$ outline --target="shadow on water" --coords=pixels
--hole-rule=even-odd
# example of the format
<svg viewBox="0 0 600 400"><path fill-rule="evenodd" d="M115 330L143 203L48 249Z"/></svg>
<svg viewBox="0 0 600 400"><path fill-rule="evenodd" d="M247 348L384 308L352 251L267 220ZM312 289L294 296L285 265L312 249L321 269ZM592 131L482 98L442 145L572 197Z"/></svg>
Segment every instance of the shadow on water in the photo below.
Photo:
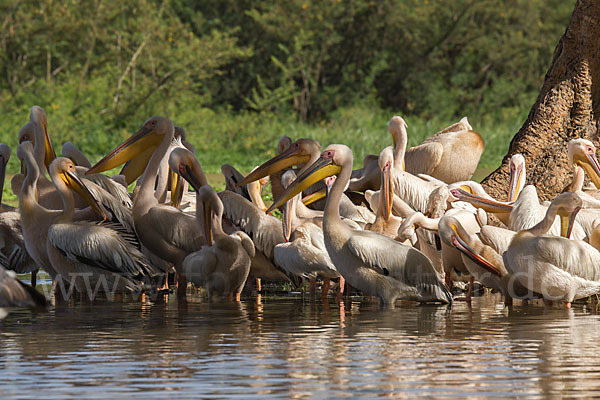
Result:
<svg viewBox="0 0 600 400"><path fill-rule="evenodd" d="M580 305L571 310L538 306L518 306L505 310L496 296L486 295L473 301L472 305L457 302L452 307L422 306L406 303L393 310L381 310L377 303L350 301L340 307L333 303L312 305L297 298L251 299L238 303L208 303L191 300L183 307L172 301L157 303L78 303L55 307L45 314L36 315L23 311L13 313L0 323L0 398L29 398L34 391L46 398L152 398L165 396L183 398L265 398L331 398L365 396L413 397L417 395L438 396L451 395L481 397L488 395L531 397L559 395L588 396L600 394L600 346L597 341L598 317Z"/></svg>

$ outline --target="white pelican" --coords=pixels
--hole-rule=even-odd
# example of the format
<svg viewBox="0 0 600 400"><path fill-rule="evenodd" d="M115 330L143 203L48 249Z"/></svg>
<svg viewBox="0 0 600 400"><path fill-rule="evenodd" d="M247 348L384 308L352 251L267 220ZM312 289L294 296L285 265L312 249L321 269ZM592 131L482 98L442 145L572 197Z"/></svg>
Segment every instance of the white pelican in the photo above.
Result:
<svg viewBox="0 0 600 400"><path fill-rule="evenodd" d="M216 295L223 295L234 292L236 301L240 301L240 294L249 274L251 261L255 254L254 246L251 239L244 232L238 231L230 235L226 234L222 228L223 204L213 188L207 185L197 190L196 213L199 227L203 232L208 245L203 247L199 251L191 253L183 261L183 271L189 281L193 282L197 286L205 286L209 299Z"/></svg>
<svg viewBox="0 0 600 400"><path fill-rule="evenodd" d="M6 270L0 265L0 319L2 319L7 313L6 309L26 307L35 310L45 309L47 302L43 294L29 286L24 284L16 278L15 272Z"/></svg>
<svg viewBox="0 0 600 400"><path fill-rule="evenodd" d="M409 149L405 155L406 171L413 174L424 173L442 181L449 183L471 179L477 167L485 146L484 142L480 135L471 128L465 116L460 122L440 132L425 140L418 146Z"/></svg>
<svg viewBox="0 0 600 400"><path fill-rule="evenodd" d="M318 141L311 139L299 139L278 155L267 161L255 169L237 185L240 186L269 175L275 177L277 173L292 166L302 164L302 168L298 171L298 175L302 174L320 155L320 145ZM345 194L340 201L340 212L342 216L355 222L363 227L368 223L373 223L376 216L365 207L359 206L355 206ZM323 189L312 193L318 198L323 197L325 190ZM323 183L319 182L314 186L317 188ZM275 191L273 194L275 199L276 194ZM273 180L271 184L273 188ZM315 188L309 189L314 190Z"/></svg>
<svg viewBox="0 0 600 400"><path fill-rule="evenodd" d="M560 195L554 199L548 209L544 218L537 224L529 229L518 232L512 240L508 249L503 255L504 264L509 272L524 286L543 295L546 300L564 300L568 309L573 300L590 296L600 292L600 252L586 242L559 237L546 235L559 214L563 230L567 232L567 236L573 225L575 216L582 205L581 199L574 193L567 192Z"/></svg>
<svg viewBox="0 0 600 400"><path fill-rule="evenodd" d="M439 132L427 139L420 145L405 150L407 143L406 122L399 116L394 116L389 123L389 131L394 141L394 155L396 160L402 160L402 165L397 166L412 174L426 174L438 180L451 183L457 180L465 180L470 179L476 168L480 157L483 151L483 141L479 135L473 131L466 117ZM363 161L363 168L353 172L350 184L350 190L364 191L368 189L377 189L380 185L377 164L377 156L369 155ZM466 149L468 156L463 160L459 160L464 170L456 167L455 153Z"/></svg>
<svg viewBox="0 0 600 400"><path fill-rule="evenodd" d="M30 121L22 127L19 136L19 143L26 141L30 141L34 147L34 158L38 167L40 174L37 185L37 196L41 205L51 209L60 209L62 205L62 201L54 186L46 176L46 171L52 160L56 157L47 129L47 120L45 111L40 106L32 106L30 113ZM11 181L11 187L15 195L19 196L25 176L25 172L22 165L22 173L14 175ZM85 207L86 205L82 200L76 199L76 206Z"/></svg>
<svg viewBox="0 0 600 400"><path fill-rule="evenodd" d="M184 300L188 281L182 273L182 264L185 257L192 252L197 251L206 243L202 235L198 230L195 218L171 206L160 204L154 195L154 185L159 166L162 159L169 147L174 135L174 125L170 120L164 117L152 117L146 121L141 129L92 167L86 174L101 172L113 168L150 150L153 151L142 178L139 191L134 201L133 208L133 215L136 231L142 245L164 260L173 263L178 274L177 291L177 297ZM207 184L202 171L193 171L202 181L192 185L196 188ZM189 166L182 164L176 168L183 168L177 172L184 176L190 175ZM194 177L186 178L189 182Z"/></svg>
<svg viewBox="0 0 600 400"><path fill-rule="evenodd" d="M285 271L275 262L274 255L275 246L285 241L280 220L270 215L265 214L264 210L260 209L251 202L234 192L226 190L218 194L224 205L224 216L231 225L233 230L243 231L251 237L256 249L256 254L252 261L250 277L275 282L292 282L295 286L299 285L298 277Z"/></svg>
<svg viewBox="0 0 600 400"><path fill-rule="evenodd" d="M568 144L568 157L570 164L573 168L573 180L569 186L564 191L576 192L581 198L585 208L600 208L600 196L598 190L584 191L583 188L585 173L589 176L592 182L597 188L600 187L600 164L595 154L596 150L592 142L586 139L573 139Z"/></svg>
<svg viewBox="0 0 600 400"><path fill-rule="evenodd" d="M136 247L135 237L120 233L110 227L94 222L83 221L73 222L74 210L74 198L70 189L78 193L96 211L101 215L105 212L98 204L77 174L75 166L69 158L59 157L50 164L50 175L64 203L62 211L48 228L47 239L47 247L48 257L54 269L62 279L74 285L80 293L87 293L99 290L111 295L128 290L141 292L143 284L147 283L159 273Z"/></svg>
<svg viewBox="0 0 600 400"><path fill-rule="evenodd" d="M373 232L351 230L340 220L339 203L344 190L350 179L353 163L352 152L346 145L330 145L316 162L312 165L291 184L277 201L272 205L271 209L281 205L305 188L326 177L337 174L339 178L334 181L327 198L323 224L325 244L331 259L338 270L348 283L370 295L377 296L385 305L393 307L397 299L451 303L452 297L448 290L439 279L430 261L421 253L415 249Z"/></svg>
<svg viewBox="0 0 600 400"><path fill-rule="evenodd" d="M392 172L394 160L393 157L393 148L390 146L383 149L379 156L378 164L381 176L380 180L381 184L379 194L379 203L377 208L375 221L371 224L365 225L365 229L387 236L393 239L397 237L398 233L398 229L402 223L402 219L392 214L394 191L394 184Z"/></svg>
<svg viewBox="0 0 600 400"><path fill-rule="evenodd" d="M283 189L281 186L281 176L283 172L279 175L275 175L281 171L296 165L303 165L298 173L300 174L319 157L321 148L319 142L313 139L301 138L292 143L287 147L281 145L281 140L279 150L283 150L276 156L267 161L257 168L256 168L241 181L236 185L240 186L265 177L268 175L273 175L271 179L272 190L274 198L279 196ZM275 183L278 178L279 182Z"/></svg>
<svg viewBox="0 0 600 400"><path fill-rule="evenodd" d="M223 228L228 234L237 231L242 231L252 238L255 248L255 254L252 258L249 277L257 280L257 287L260 292L260 279L275 282L296 282L273 263L273 250L275 245L284 241L280 221L274 217L265 215L264 210L260 210L252 203L236 193L226 190L218 194L223 204L225 217L222 221ZM189 180L206 181L197 159L188 151L184 149L176 149L172 153L169 161L171 168ZM193 187L200 187L202 183L198 182Z"/></svg>
<svg viewBox="0 0 600 400"><path fill-rule="evenodd" d="M533 294L528 289L512 278L506 269L501 255L495 251L492 247L486 245L475 235L468 232L456 218L445 216L440 219L438 228L441 239L446 245L451 246L460 251L463 262L470 275L483 285L499 291L505 296L505 305L512 305L512 298L531 298Z"/></svg>
<svg viewBox="0 0 600 400"><path fill-rule="evenodd" d="M341 276L333 264L325 248L323 232L321 228L310 219L303 218L297 214L298 205L302 203L300 198L301 194L297 194L283 205L282 227L286 242L276 245L274 251L275 262L290 273L310 278L311 299L314 298L316 283L316 274L324 278L322 293L323 299L327 297L330 280ZM282 187L287 188L297 175L291 170L287 170L282 177ZM341 277L338 293L338 299L341 299L344 282Z"/></svg>
<svg viewBox="0 0 600 400"><path fill-rule="evenodd" d="M546 214L548 207L540 204L535 186L531 185L526 185L520 193L516 201L512 204L506 203L502 203L492 200L482 198L459 189L452 189L451 192L453 196L463 201L469 202L475 206L483 209L488 212L497 213L503 213L510 212L508 222L508 226L511 230L518 231L531 228L542 220ZM572 237L575 239L583 239L588 236L587 232L591 233L591 226L594 219L584 217L578 216L572 227ZM556 219L549 229L549 233L553 235L565 235L564 226L561 227L560 218Z"/></svg>
<svg viewBox="0 0 600 400"><path fill-rule="evenodd" d="M247 199L252 201L248 192L247 185L238 186L238 183L242 181L244 177L236 168L229 164L223 164L221 167L221 171L225 179L225 189L235 192Z"/></svg>
<svg viewBox="0 0 600 400"><path fill-rule="evenodd" d="M37 162L34 156L34 148L30 141L25 141L18 146L17 151L18 157L26 168L27 172L23 181L23 186L20 190L19 201L19 209L21 217L21 225L25 247L28 253L38 266L42 268L49 273L53 280L56 278L57 274L48 257L46 244L47 240L48 229L63 212L60 210L51 210L44 207L37 202L36 195L37 182L40 175ZM78 219L82 214L87 214L87 211L80 210L75 213Z"/></svg>
<svg viewBox="0 0 600 400"><path fill-rule="evenodd" d="M36 287L36 274L39 267L29 255L25 247L21 226L21 217L19 211L15 208L2 203L2 197L5 179L6 165L10 157L11 152L10 147L4 144L0 144L0 263L6 268L20 274L31 273L31 283L32 287Z"/></svg>

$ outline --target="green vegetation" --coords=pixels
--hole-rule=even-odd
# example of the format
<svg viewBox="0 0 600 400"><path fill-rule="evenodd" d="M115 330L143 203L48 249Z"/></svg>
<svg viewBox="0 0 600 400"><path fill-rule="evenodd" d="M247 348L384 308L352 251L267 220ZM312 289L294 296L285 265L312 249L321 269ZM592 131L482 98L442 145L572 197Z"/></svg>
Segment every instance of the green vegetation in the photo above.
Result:
<svg viewBox="0 0 600 400"><path fill-rule="evenodd" d="M391 142L386 125L391 115L402 114L408 122L411 146L465 115L487 143L481 165L492 168L499 162L537 95L557 42L566 26L575 1L545 0L503 0L307 1L162 0L102 1L6 0L0 4L0 116L0 140L14 147L19 128L28 120L29 107L36 104L46 108L50 133L58 144L70 139L94 160L135 131L150 115L166 115L185 128L207 172L217 172L224 161L246 170L272 156L279 136L318 138L323 145L342 141L353 148L357 166L365 154L377 152ZM8 171L16 172L17 164L13 157Z"/></svg>

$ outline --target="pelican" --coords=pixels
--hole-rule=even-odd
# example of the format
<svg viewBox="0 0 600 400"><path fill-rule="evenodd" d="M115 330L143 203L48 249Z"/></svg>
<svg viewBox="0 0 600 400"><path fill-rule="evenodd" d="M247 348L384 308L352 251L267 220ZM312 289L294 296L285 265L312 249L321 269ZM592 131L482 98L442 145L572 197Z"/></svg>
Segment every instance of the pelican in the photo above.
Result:
<svg viewBox="0 0 600 400"><path fill-rule="evenodd" d="M353 162L352 152L346 145L329 145L319 159L297 178L271 206L270 210L276 208L307 187L322 179L332 175L338 175L338 179L333 182L327 198L323 224L325 245L334 265L349 284L371 295L376 296L387 306L393 307L397 299L451 303L452 297L448 290L439 279L430 261L417 250L374 232L352 230L341 221L339 210L340 199L351 175Z"/></svg>
<svg viewBox="0 0 600 400"><path fill-rule="evenodd" d="M440 185L435 183L426 181L404 170L404 160L407 141L406 125L403 119L398 116L394 116L389 123L389 128L390 132L394 132L394 136L396 139L396 150L394 153L393 173L394 185L394 193L412 208L425 214L430 194Z"/></svg>
<svg viewBox="0 0 600 400"><path fill-rule="evenodd" d="M279 220L272 216L264 214L264 210L260 210L251 202L234 192L226 190L217 194L224 205L224 212L223 227L226 232L231 233L238 231L242 231L252 238L255 248L255 256L253 257L249 277L254 278L261 278L268 281L281 282L295 282L295 277L293 280L273 263L274 257L274 246L285 241ZM205 182L200 166L196 158L188 151L184 149L177 149L172 152L169 162L172 169L183 175L187 174L193 180L196 175L200 181ZM199 187L203 184L198 182L192 187ZM188 171L196 171L193 175ZM260 283L257 281L260 290Z"/></svg>
<svg viewBox="0 0 600 400"><path fill-rule="evenodd" d="M223 204L213 188L209 186L202 186L197 190L196 213L199 227L203 232L208 245L203 247L198 251L190 254L183 260L183 271L187 278L197 286L204 286L210 299L215 295L224 295L231 292L235 293L235 299L239 302L241 291L249 274L251 261L255 254L254 246L251 239L244 232L238 231L230 235L223 231L222 224ZM196 181L200 180L196 176Z"/></svg>
<svg viewBox="0 0 600 400"><path fill-rule="evenodd" d="M393 148L390 146L383 149L379 156L378 164L381 176L380 180L381 184L379 193L379 203L377 208L375 221L371 224L368 224L365 228L369 230L389 237L395 239L398 234L398 229L402 223L402 219L393 215L392 214L394 190L394 184L392 172L393 168Z"/></svg>
<svg viewBox="0 0 600 400"><path fill-rule="evenodd" d="M573 139L568 144L568 158L574 174L572 183L565 190L577 193L581 198L585 208L600 208L600 203L598 190L588 191L583 191L584 178L586 172L596 187L600 187L600 164L595 154L596 150L592 142L586 139Z"/></svg>
<svg viewBox="0 0 600 400"><path fill-rule="evenodd" d="M267 161L253 171L240 182L236 185L240 186L269 175L274 177L277 172L295 165L303 164L302 168L297 172L300 176L313 162L319 158L321 146L318 141L311 139L299 139L277 156ZM345 194L340 201L340 212L342 216L355 222L363 227L368 223L373 223L375 219L375 215L363 206L355 206ZM314 193L319 193L324 194L324 190ZM275 199L275 191L273 194Z"/></svg>
<svg viewBox="0 0 600 400"><path fill-rule="evenodd" d="M80 293L87 293L102 289L108 294L130 291L142 291L144 283L150 283L150 279L159 274L158 270L154 268L136 246L135 237L121 234L108 226L87 221L73 222L74 210L74 201L71 189L80 195L98 214L103 215L104 211L96 201L77 174L75 166L69 158L59 157L50 164L50 175L63 201L63 210L48 228L47 239L47 253L52 266L62 279L74 285Z"/></svg>
<svg viewBox="0 0 600 400"><path fill-rule="evenodd" d="M169 147L174 135L174 125L168 118L155 116L147 120L141 129L88 170L86 174L101 172L118 166L151 149L152 153L142 178L139 191L134 201L133 208L133 214L135 229L142 245L164 260L174 264L178 277L177 288L177 297L183 300L186 293L187 281L182 271L182 263L187 255L200 249L207 242L198 230L195 218L171 206L160 204L154 195L154 184L160 163ZM195 183L194 188L208 184L202 171L194 171L201 181ZM179 173L185 176L190 174L185 165L181 164L175 168L183 168Z"/></svg>
<svg viewBox="0 0 600 400"><path fill-rule="evenodd" d="M406 149L406 131L407 123L399 116L394 116L389 125L389 131L394 141L394 155L397 160L402 160L402 164L397 166L412 174L426 174L440 181L450 183L460 180L470 179L476 168L480 157L483 152L484 144L479 134L473 131L466 117L437 133L424 141L421 145ZM379 172L377 166L377 156L366 156L363 162L363 168L353 172L350 184L350 190L362 191L379 187ZM468 156L463 159L459 160L462 164L457 169L455 154L461 151Z"/></svg>
<svg viewBox="0 0 600 400"><path fill-rule="evenodd" d="M444 276L447 287L452 287L453 281L460 280L464 281L469 280L469 290L467 294L467 301L471 297L473 280L458 250L454 247L440 240L439 235L431 236L431 232L438 232L440 219L445 216L451 216L460 221L469 234L475 234L480 232L480 225L478 212L457 208L452 208L446 211L446 206L450 195L447 187L443 186L433 191L428 202L428 212L429 218L419 212L414 213L406 218L399 230L399 235L401 239L414 233L413 225L422 228L417 231L419 249L433 260L434 267L439 272L437 259L440 258L443 271L439 276ZM429 236L424 235L428 233L424 229L430 232Z"/></svg>
<svg viewBox="0 0 600 400"><path fill-rule="evenodd" d="M40 172L40 176L37 185L37 195L42 206L52 209L60 209L62 205L62 201L54 186L46 177L45 172L52 161L56 156L47 131L47 120L45 111L40 106L32 106L30 113L30 121L22 127L19 136L19 143L26 141L30 141L34 147L34 158ZM14 175L11 181L11 187L15 195L19 196L25 177L25 173ZM87 205L81 200L77 199L76 205L80 207L84 207Z"/></svg>
<svg viewBox="0 0 600 400"><path fill-rule="evenodd" d="M45 309L47 304L46 299L43 294L29 286L24 284L16 278L15 272L4 269L4 267L0 266L0 319L4 318L7 313L6 309L26 307L35 310Z"/></svg>
<svg viewBox="0 0 600 400"><path fill-rule="evenodd" d="M507 269L521 284L531 290L539 293L549 300L565 300L567 309L571 307L571 302L577 299L591 296L600 292L600 252L589 244L580 240L572 240L562 237L546 235L555 221L556 215L560 216L562 231L566 231L568 236L575 220L575 216L582 205L582 201L576 194L568 192L556 197L548 208L544 218L533 227L518 232L512 240L508 249L502 256Z"/></svg>
<svg viewBox="0 0 600 400"><path fill-rule="evenodd" d="M424 173L442 181L449 183L470 179L475 171L485 147L484 142L480 135L471 128L465 116L459 123L442 131L427 139L421 144L408 150L405 155L406 171L413 174Z"/></svg>
<svg viewBox="0 0 600 400"><path fill-rule="evenodd" d="M6 165L10 157L11 152L10 147L4 144L0 144L0 263L6 268L20 274L31 273L31 286L36 287L36 274L39 267L30 256L26 250L21 227L21 215L17 209L2 203L2 197L5 179Z"/></svg>
<svg viewBox="0 0 600 400"><path fill-rule="evenodd" d="M51 210L44 207L38 203L35 195L36 191L38 178L40 174L38 167L38 163L34 155L34 148L30 141L25 141L18 146L17 151L17 156L26 168L27 172L23 180L23 186L20 190L19 201L20 220L22 229L23 239L27 252L38 266L48 272L53 280L57 277L57 273L53 267L48 257L46 245L48 229L63 212L59 210ZM78 211L75 215L79 215L84 211Z"/></svg>
<svg viewBox="0 0 600 400"><path fill-rule="evenodd" d="M527 288L522 285L511 276L504 265L501 255L495 251L492 247L486 245L475 235L468 232L456 218L449 216L443 216L439 222L439 234L441 239L446 245L451 246L459 251L464 264L469 274L483 285L499 291L505 296L505 305L508 306L512 305L512 298L531 298L532 294Z"/></svg>
<svg viewBox="0 0 600 400"><path fill-rule="evenodd" d="M274 197L278 197L280 194L279 190L281 181L281 176L273 175L279 172L296 165L303 164L303 166L298 173L300 174L319 157L321 148L319 142L313 139L308 139L302 138L292 143L285 149L285 144L279 147L280 150L283 149L279 154L255 169L240 182L236 185L240 186L267 176L272 174L271 183ZM279 183L274 183L275 179L279 179Z"/></svg>
<svg viewBox="0 0 600 400"><path fill-rule="evenodd" d="M234 192L226 190L218 194L224 205L224 216L231 225L233 230L243 231L251 237L255 247L256 254L252 261L250 273L250 278L260 278L265 281L282 282L292 282L295 286L299 284L297 277L292 274L286 272L275 262L274 253L275 246L285 242L280 220L270 215L265 214L264 210L260 209L251 202Z"/></svg>
<svg viewBox="0 0 600 400"><path fill-rule="evenodd" d="M283 231L286 242L275 245L274 254L276 263L286 270L293 274L310 278L311 299L313 298L316 286L316 275L321 275L324 279L322 294L324 300L327 296L330 280L341 276L333 264L325 248L323 230L311 219L298 216L298 206L302 203L300 198L301 194L297 194L283 205L283 216L282 223ZM282 177L282 187L287 188L297 175L291 170L287 170ZM338 293L338 299L341 299L344 282L341 277Z"/></svg>
<svg viewBox="0 0 600 400"><path fill-rule="evenodd" d="M539 203L536 187L532 185L526 185L520 193L517 199L513 204L497 202L493 200L484 199L466 192L460 189L452 189L451 192L453 196L462 200L467 201L489 212L496 213L503 213L510 212L508 222L508 226L511 230L518 231L531 228L543 219L547 212L548 207ZM578 213L575 221L572 227L572 238L581 240L589 236L593 228L592 223L598 217L593 211L585 210L581 213ZM565 236L564 226L561 226L560 219L556 219L549 229L549 234Z"/></svg>
<svg viewBox="0 0 600 400"><path fill-rule="evenodd" d="M247 199L252 201L248 192L247 185L238 186L238 183L242 181L244 177L236 168L229 164L223 164L221 167L221 171L225 179L225 186L226 190L229 190L237 193Z"/></svg>

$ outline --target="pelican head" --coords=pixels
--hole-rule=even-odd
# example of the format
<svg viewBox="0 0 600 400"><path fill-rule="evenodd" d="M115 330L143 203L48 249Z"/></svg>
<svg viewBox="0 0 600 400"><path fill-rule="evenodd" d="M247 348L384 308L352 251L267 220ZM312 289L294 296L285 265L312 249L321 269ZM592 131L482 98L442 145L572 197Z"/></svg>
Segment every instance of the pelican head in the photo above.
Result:
<svg viewBox="0 0 600 400"><path fill-rule="evenodd" d="M522 155L517 153L512 156L509 162L510 174L510 179L508 199L509 202L514 202L517 198L519 193L523 188L525 184L526 171L525 164L525 159Z"/></svg>
<svg viewBox="0 0 600 400"><path fill-rule="evenodd" d="M474 262L490 272L500 277L501 275L497 267L492 264L482 256L479 253L474 247L475 242L471 236L462 226L456 218L449 216L445 216L440 219L438 226L438 232L442 241L447 245L455 248L465 255Z"/></svg>
<svg viewBox="0 0 600 400"><path fill-rule="evenodd" d="M88 170L85 174L90 174L102 172L116 167L135 158L139 155L144 154L152 154L167 135L169 138L169 144L174 134L174 125L167 117L154 116L146 121L140 130L122 143ZM130 182L130 178L126 175L127 183L131 183L134 179ZM147 162L146 158L143 162Z"/></svg>
<svg viewBox="0 0 600 400"><path fill-rule="evenodd" d="M37 125L41 125L43 129L45 142L45 152L44 163L48 169L50 164L56 157L56 154L50 139L47 128L47 117L45 112L42 107L37 106L33 106L30 111L30 121Z"/></svg>
<svg viewBox="0 0 600 400"><path fill-rule="evenodd" d="M554 211L560 216L561 224L561 236L569 238L572 230L576 215L579 212L583 205L581 198L576 194L571 192L565 192L556 197L551 203L546 213L550 213Z"/></svg>
<svg viewBox="0 0 600 400"><path fill-rule="evenodd" d="M289 148L292 144L292 139L286 135L285 135L280 138L280 139L277 146L277 151L279 155Z"/></svg>
<svg viewBox="0 0 600 400"><path fill-rule="evenodd" d="M582 167L596 187L600 189L600 164L595 154L596 150L594 144L590 141L586 139L573 139L568 144L568 156L570 163L574 166L576 165Z"/></svg>
<svg viewBox="0 0 600 400"><path fill-rule="evenodd" d="M184 148L176 148L171 153L169 159L169 167L180 176L188 181L195 191L197 191L202 187L208 185L206 177L200 164L194 154Z"/></svg>
<svg viewBox="0 0 600 400"><path fill-rule="evenodd" d="M195 153L195 149L193 145L188 141L187 140L187 134L184 128L180 126L175 126L174 129L174 137L180 139L182 145L185 147L193 153Z"/></svg>
<svg viewBox="0 0 600 400"><path fill-rule="evenodd" d="M243 180L244 176L234 167L229 164L223 164L221 167L221 171L225 179L226 190L232 191L237 193L241 195L247 199L251 201L252 200L249 193L247 186L237 186L237 184Z"/></svg>
<svg viewBox="0 0 600 400"><path fill-rule="evenodd" d="M259 179L295 165L308 163L311 159L315 158L319 153L321 148L318 141L304 138L296 141L281 153L264 163L239 182L237 186L244 185L255 180Z"/></svg>
<svg viewBox="0 0 600 400"><path fill-rule="evenodd" d="M392 210L392 205L394 193L394 185L392 171L394 159L393 158L393 148L390 146L383 149L380 154L378 159L378 163L381 173L381 186L380 203L383 208L383 216L385 221L389 221Z"/></svg>
<svg viewBox="0 0 600 400"><path fill-rule="evenodd" d="M57 157L50 165L49 171L54 183L58 185L57 178L68 188L72 190L76 193L95 211L104 219L108 218L103 208L93 196L89 190L82 181L77 174L75 165L72 160L65 157Z"/></svg>
<svg viewBox="0 0 600 400"><path fill-rule="evenodd" d="M267 213L282 205L291 198L317 182L333 175L338 175L341 171L342 165L347 164L352 165L352 152L347 146L339 144L333 144L328 146L318 159L313 163L290 184L286 189L267 211Z"/></svg>
<svg viewBox="0 0 600 400"><path fill-rule="evenodd" d="M400 145L406 147L407 137L407 125L403 118L399 116L395 116L389 121L388 128L389 132L392 136L394 145L394 149ZM405 170L404 160L401 169Z"/></svg>

